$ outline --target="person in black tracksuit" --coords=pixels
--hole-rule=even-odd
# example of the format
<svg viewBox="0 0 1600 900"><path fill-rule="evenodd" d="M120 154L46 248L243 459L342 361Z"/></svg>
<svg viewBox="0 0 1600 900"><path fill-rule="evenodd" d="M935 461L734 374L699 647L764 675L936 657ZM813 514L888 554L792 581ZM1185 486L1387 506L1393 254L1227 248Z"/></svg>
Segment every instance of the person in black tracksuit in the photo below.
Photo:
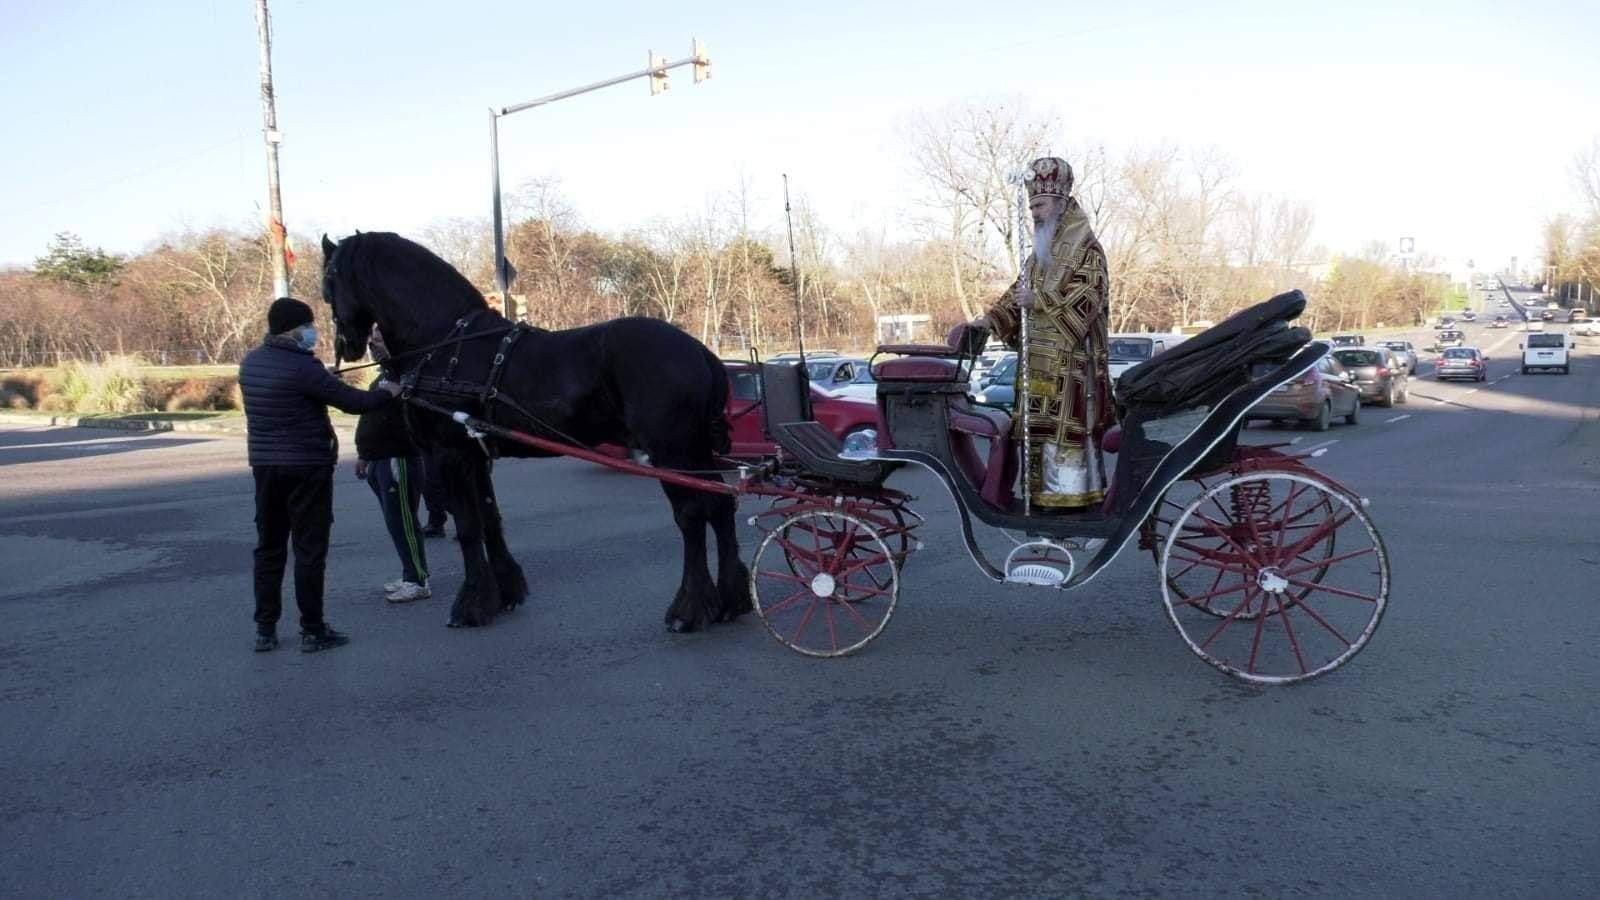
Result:
<svg viewBox="0 0 1600 900"><path fill-rule="evenodd" d="M277 647L276 625L282 610L282 582L291 538L295 555L295 592L300 614L301 650L309 652L347 644L349 637L327 626L323 614L324 571L332 521L332 477L338 454L337 440L326 410L330 405L349 413L363 413L391 403L400 386L387 383L366 392L349 386L328 371L315 357L316 331L311 307L287 296L273 301L268 314L269 333L262 345L249 352L240 365L239 379L248 427L248 455L255 482L257 544L254 554L256 651L269 651Z"/></svg>
<svg viewBox="0 0 1600 900"><path fill-rule="evenodd" d="M405 422L403 404L390 404L362 414L357 424L355 440L358 457L355 467L357 477L365 479L377 497L390 535L401 563L402 577L384 585L387 600L396 604L429 597L428 570L422 530L418 518L424 476L419 448L411 438ZM380 362L389 357L380 332L375 328L368 343L373 359Z"/></svg>

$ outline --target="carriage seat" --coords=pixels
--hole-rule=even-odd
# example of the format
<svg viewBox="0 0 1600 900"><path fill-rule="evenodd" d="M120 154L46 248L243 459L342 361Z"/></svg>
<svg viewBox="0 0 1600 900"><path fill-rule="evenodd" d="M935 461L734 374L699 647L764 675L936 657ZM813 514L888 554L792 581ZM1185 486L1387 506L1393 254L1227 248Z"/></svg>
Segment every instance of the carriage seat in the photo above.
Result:
<svg viewBox="0 0 1600 900"><path fill-rule="evenodd" d="M888 359L877 364L871 373L878 382L920 383L935 383L956 382L961 380L960 366L956 360L923 355L915 355Z"/></svg>
<svg viewBox="0 0 1600 900"><path fill-rule="evenodd" d="M1013 495L1012 488L1018 465L1014 447L1011 416L994 408L978 406L963 396L950 398L948 402L950 436L953 456L984 501L1000 509L1009 509ZM987 459L981 458L975 442L976 437L989 440Z"/></svg>

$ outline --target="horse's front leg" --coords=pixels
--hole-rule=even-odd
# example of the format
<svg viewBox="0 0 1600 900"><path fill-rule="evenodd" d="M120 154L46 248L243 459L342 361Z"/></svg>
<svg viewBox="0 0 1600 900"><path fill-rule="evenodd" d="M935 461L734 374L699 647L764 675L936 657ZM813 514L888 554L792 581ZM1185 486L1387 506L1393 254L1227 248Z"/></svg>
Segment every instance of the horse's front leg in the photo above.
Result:
<svg viewBox="0 0 1600 900"><path fill-rule="evenodd" d="M484 539L484 502L481 486L487 482L487 460L469 450L452 452L441 464L457 516L457 537L463 558L463 579L452 607L449 627L470 627L489 624L500 605L495 576L485 556Z"/></svg>
<svg viewBox="0 0 1600 900"><path fill-rule="evenodd" d="M501 611L509 611L519 605L526 597L528 588L523 570L513 557L505 540L504 526L489 467L483 466L479 508L488 565L498 587Z"/></svg>

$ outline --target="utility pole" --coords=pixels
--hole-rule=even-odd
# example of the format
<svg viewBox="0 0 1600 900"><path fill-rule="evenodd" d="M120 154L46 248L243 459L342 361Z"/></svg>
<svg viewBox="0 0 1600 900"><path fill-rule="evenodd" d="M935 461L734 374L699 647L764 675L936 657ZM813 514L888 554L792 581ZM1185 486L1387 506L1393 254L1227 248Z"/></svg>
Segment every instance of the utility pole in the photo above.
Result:
<svg viewBox="0 0 1600 900"><path fill-rule="evenodd" d="M572 89L562 91L519 104L489 109L491 120L491 172L493 240L495 257L493 267L497 288L503 300L505 317L514 321L520 318L510 294L510 286L516 275L515 269L505 257L502 200L500 182L498 120L505 116L639 78L648 77L650 81L650 94L654 95L668 90L667 70L687 65L694 66L694 82L699 83L711 77L710 61L703 43L695 37L691 44L691 56L671 62L649 50L646 68ZM265 0L258 0L264 9Z"/></svg>
<svg viewBox="0 0 1600 900"><path fill-rule="evenodd" d="M268 168L268 203L267 228L271 250L275 298L289 296L288 268L286 254L286 230L284 226L279 181L278 146L282 137L277 127L271 65L271 31L267 0L256 0L256 16L258 33L260 90L263 107L264 131Z"/></svg>

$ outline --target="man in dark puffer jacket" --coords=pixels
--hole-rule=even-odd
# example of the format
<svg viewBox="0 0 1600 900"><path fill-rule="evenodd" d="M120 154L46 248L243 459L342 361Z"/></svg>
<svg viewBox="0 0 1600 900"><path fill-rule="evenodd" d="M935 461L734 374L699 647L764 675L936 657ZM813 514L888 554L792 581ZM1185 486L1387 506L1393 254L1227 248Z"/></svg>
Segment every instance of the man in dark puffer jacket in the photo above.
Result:
<svg viewBox="0 0 1600 900"><path fill-rule="evenodd" d="M268 313L269 334L261 346L249 352L241 364L239 379L248 425L248 455L254 478L258 541L254 554L256 651L269 651L277 647L276 626L282 607L281 591L288 544L292 536L295 556L295 590L301 618L301 650L311 652L347 644L349 637L328 627L323 617L324 570L332 521L332 479L339 448L326 408L330 405L348 413L363 413L390 403L400 392L399 385L383 383L366 392L349 386L328 371L313 354L317 336L312 309L300 300L285 297L275 300Z"/></svg>

